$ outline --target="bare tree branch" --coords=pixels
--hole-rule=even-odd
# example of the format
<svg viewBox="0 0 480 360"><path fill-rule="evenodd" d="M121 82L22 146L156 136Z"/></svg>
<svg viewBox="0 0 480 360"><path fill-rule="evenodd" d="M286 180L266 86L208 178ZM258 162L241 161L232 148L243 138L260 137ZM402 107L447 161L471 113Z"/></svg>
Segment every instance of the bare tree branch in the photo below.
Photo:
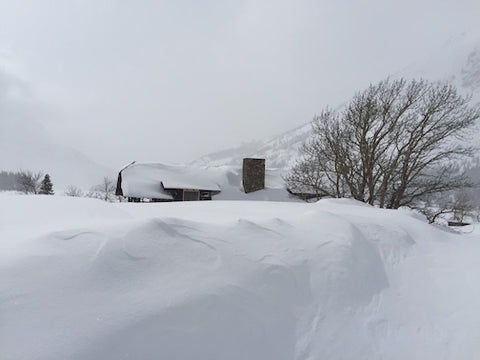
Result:
<svg viewBox="0 0 480 360"><path fill-rule="evenodd" d="M314 118L311 137L302 148L302 156L286 177L287 187L294 193L313 193L319 196L341 197L346 196L380 207L397 208L401 206L409 206L433 194L458 189L467 185L465 177L453 166L454 162L471 154L472 150L465 142L469 130L480 117L480 108L469 106L470 97L461 97L452 85L443 83L432 83L425 81L387 80L356 94L348 105L339 114L328 109Z"/></svg>
<svg viewBox="0 0 480 360"><path fill-rule="evenodd" d="M40 189L41 184L41 180L43 176L43 172L35 172L28 170L21 170L16 173L16 181L18 190L26 194L38 194Z"/></svg>

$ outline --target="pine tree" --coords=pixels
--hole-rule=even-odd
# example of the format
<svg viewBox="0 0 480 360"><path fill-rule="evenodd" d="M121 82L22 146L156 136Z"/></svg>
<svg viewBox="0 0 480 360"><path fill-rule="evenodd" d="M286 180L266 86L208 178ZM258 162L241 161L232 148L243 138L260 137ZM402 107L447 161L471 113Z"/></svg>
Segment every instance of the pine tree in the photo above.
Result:
<svg viewBox="0 0 480 360"><path fill-rule="evenodd" d="M40 189L39 194L52 195L54 194L53 187L49 174L46 174L43 179L41 185Z"/></svg>

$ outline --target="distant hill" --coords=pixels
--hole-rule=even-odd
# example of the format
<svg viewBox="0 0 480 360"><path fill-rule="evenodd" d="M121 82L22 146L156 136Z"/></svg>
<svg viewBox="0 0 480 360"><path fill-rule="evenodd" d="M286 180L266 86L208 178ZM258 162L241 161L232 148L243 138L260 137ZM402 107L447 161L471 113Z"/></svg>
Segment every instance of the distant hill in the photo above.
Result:
<svg viewBox="0 0 480 360"><path fill-rule="evenodd" d="M307 123L290 131L284 133L266 142L257 141L241 145L237 147L216 152L206 155L194 161L195 163L207 166L234 165L239 165L244 157L257 157L266 158L266 166L270 168L286 168L292 165L298 155L298 150L307 138L311 129L311 124Z"/></svg>
<svg viewBox="0 0 480 360"><path fill-rule="evenodd" d="M38 115L36 105L30 102L29 87L16 77L6 73L0 69L0 171L12 171L25 170L40 171L50 174L55 190L59 193L69 185L73 185L86 189L100 182L104 176L111 176L115 173L107 168L96 163L80 152L54 139L37 119Z"/></svg>
<svg viewBox="0 0 480 360"><path fill-rule="evenodd" d="M467 31L450 39L439 49L431 54L426 58L413 63L393 76L397 77L401 76L408 78L422 78L432 80L444 80L452 82L461 91L465 93L471 93L476 101L480 101L480 29Z"/></svg>
<svg viewBox="0 0 480 360"><path fill-rule="evenodd" d="M68 185L73 184L84 189L88 189L93 185L99 183L104 176L113 175L112 171L94 162L78 151L61 144L54 140L40 123L26 115L13 110L7 106L1 106L0 111L0 171L16 171L22 169L36 171L42 171L51 175L54 188L60 190L65 189Z"/></svg>
<svg viewBox="0 0 480 360"><path fill-rule="evenodd" d="M42 171L51 175L52 181L56 189L64 189L71 183L86 190L93 185L99 183L104 176L111 175L112 171L94 162L78 151L58 143L53 139L39 123L31 119L19 119L0 116L0 170L15 171L21 169L27 169L35 171Z"/></svg>

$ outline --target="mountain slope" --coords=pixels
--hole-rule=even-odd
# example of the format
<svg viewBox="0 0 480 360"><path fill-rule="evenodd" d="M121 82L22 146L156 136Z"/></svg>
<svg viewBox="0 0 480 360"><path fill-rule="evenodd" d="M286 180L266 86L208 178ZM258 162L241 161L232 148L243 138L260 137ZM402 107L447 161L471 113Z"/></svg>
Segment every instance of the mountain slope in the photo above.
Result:
<svg viewBox="0 0 480 360"><path fill-rule="evenodd" d="M401 71L394 75L395 77L416 78L422 78L434 81L438 80L449 81L453 83L460 91L466 94L471 93L475 102L480 101L480 28L475 30L467 31L448 40L441 48L434 52L426 58L411 64Z"/></svg>
<svg viewBox="0 0 480 360"><path fill-rule="evenodd" d="M257 141L241 145L237 147L216 152L203 156L193 162L199 164L207 166L234 165L240 165L243 157L255 157L266 158L266 166L270 168L285 168L293 164L298 154L299 149L308 136L311 129L311 124L307 123L292 130L284 133L266 142Z"/></svg>
<svg viewBox="0 0 480 360"><path fill-rule="evenodd" d="M30 119L19 120L1 116L0 121L0 169L14 171L21 169L50 173L55 189L63 189L72 184L86 189L100 182L103 176L112 175L110 170L97 164L78 151L55 142L38 122Z"/></svg>
<svg viewBox="0 0 480 360"><path fill-rule="evenodd" d="M393 78L417 79L421 78L433 81L451 81L461 93L472 95L472 103L480 102L480 29L466 32L449 40L443 47L425 59L416 62L408 66L403 70L392 75ZM238 147L206 155L196 161L206 165L239 164L243 157L259 157L266 158L267 166L275 168L289 168L298 156L298 150L308 137L311 129L310 124L304 124L270 140L252 149L251 144L247 147ZM476 145L480 147L480 135L473 139ZM352 96L355 91L360 89L352 89Z"/></svg>

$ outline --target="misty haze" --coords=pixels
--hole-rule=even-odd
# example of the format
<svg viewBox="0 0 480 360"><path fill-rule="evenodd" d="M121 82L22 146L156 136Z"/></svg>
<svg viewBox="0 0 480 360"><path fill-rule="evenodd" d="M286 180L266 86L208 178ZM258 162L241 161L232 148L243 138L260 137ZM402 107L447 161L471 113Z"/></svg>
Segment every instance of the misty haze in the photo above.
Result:
<svg viewBox="0 0 480 360"><path fill-rule="evenodd" d="M29 359L276 359L477 359L480 348L480 188L480 3L469 0L451 2L428 0L341 2L289 1L116 1L0 0L0 357L6 360Z"/></svg>

